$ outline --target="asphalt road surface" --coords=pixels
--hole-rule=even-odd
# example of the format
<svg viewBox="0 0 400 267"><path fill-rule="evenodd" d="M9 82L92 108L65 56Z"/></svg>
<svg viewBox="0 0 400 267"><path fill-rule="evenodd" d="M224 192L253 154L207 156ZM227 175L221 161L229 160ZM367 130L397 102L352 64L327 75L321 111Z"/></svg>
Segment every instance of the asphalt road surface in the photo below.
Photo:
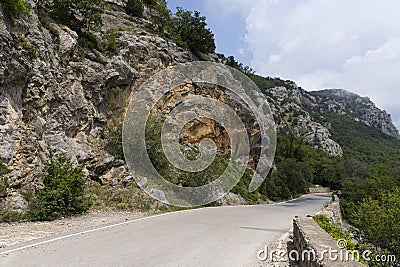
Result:
<svg viewBox="0 0 400 267"><path fill-rule="evenodd" d="M291 228L292 220L295 215L305 215L317 213L331 199L329 194L318 194L304 196L298 199L279 204L251 206L223 207L198 209L149 217L120 223L79 233L75 233L39 240L17 246L0 249L0 266L173 266L254 266L257 262L257 252L266 245L276 240Z"/></svg>

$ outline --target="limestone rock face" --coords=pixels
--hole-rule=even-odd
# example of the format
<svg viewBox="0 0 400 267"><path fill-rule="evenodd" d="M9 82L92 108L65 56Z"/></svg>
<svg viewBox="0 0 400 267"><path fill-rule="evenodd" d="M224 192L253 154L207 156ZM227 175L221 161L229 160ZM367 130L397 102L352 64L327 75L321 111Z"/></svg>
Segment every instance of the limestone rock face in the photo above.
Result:
<svg viewBox="0 0 400 267"><path fill-rule="evenodd" d="M118 34L119 51L112 56L95 52L88 52L88 56L82 56L78 48L78 35L68 27L52 23L49 29L40 22L34 1L31 1L32 10L30 15L16 21L12 26L0 10L0 159L12 171L8 176L9 187L8 192L9 197L14 197L21 186L29 185L34 188L40 188L40 182L33 178L34 174L41 171L45 162L56 154L62 153L71 158L75 165L84 165L85 177L103 181L101 176L107 175L117 165L116 169L121 172L124 163L108 154L101 145L101 137L107 124L117 111L122 115L131 96L142 83L160 70L177 63L197 60L193 54L171 42L143 30L146 21L140 19L130 20L124 12L105 10L103 17L103 26L96 34L100 40L106 40L111 31ZM126 170L124 174L115 174L111 177L114 183L127 176ZM14 200L9 203L20 202Z"/></svg>
<svg viewBox="0 0 400 267"><path fill-rule="evenodd" d="M297 135L303 138L304 141L313 147L322 149L332 156L342 156L343 152L341 146L331 138L328 125L322 125L321 123L314 121L304 105L304 94L308 93L299 88L293 83L288 83L287 86L276 87L269 89L267 95L273 112L275 117L275 121L279 129L285 129L290 128Z"/></svg>

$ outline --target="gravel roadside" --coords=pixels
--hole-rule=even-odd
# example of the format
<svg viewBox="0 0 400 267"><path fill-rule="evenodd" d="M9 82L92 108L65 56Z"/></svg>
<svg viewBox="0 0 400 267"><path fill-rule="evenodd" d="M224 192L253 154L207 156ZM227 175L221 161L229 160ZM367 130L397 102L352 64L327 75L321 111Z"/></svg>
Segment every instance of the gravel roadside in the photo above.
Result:
<svg viewBox="0 0 400 267"><path fill-rule="evenodd" d="M78 230L82 231L105 225L121 222L125 220L131 220L149 215L151 214L135 211L129 212L97 211L93 211L86 214L61 219L49 222L33 222L11 223L0 223L0 248L4 248L10 246L58 234L73 232Z"/></svg>

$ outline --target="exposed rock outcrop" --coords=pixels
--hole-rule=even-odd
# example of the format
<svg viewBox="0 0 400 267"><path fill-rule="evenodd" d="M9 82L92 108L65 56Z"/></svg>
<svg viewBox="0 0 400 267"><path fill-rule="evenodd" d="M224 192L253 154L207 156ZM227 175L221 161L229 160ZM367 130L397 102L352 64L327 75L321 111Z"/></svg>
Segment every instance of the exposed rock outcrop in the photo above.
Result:
<svg viewBox="0 0 400 267"><path fill-rule="evenodd" d="M268 99L275 117L275 121L280 129L286 129L290 128L295 134L302 137L304 141L313 147L322 149L332 156L339 156L344 155L341 146L336 141L332 140L328 125L323 125L320 123L313 120L309 112L304 108L303 103L304 94L308 93L298 88L296 84L288 82L286 87L281 86L272 88L267 91Z"/></svg>
<svg viewBox="0 0 400 267"><path fill-rule="evenodd" d="M20 187L28 184L34 188L41 185L33 175L41 170L45 162L55 154L62 153L71 158L74 164L85 164L85 176L113 183L123 180L128 174L115 173L122 170L114 165L124 165L124 162L119 163L103 149L101 136L107 123L117 111L121 114L128 103L130 97L139 86L152 75L164 68L177 63L193 61L197 58L189 51L179 47L175 44L143 30L147 21L140 19L132 19L124 13L107 9L103 14L103 26L96 34L101 39L106 39L109 33L118 33L118 42L120 46L118 53L112 56L100 54L95 51L86 56L81 56L78 46L78 35L66 26L51 23L51 32L40 22L34 1L30 15L22 18L11 25L0 8L0 158L12 171L8 176L10 198Z"/></svg>

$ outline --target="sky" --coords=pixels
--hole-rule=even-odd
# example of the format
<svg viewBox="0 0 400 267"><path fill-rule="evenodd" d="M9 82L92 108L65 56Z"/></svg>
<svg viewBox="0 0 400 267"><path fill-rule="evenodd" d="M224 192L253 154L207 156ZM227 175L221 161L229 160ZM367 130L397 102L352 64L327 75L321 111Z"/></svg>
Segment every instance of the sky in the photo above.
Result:
<svg viewBox="0 0 400 267"><path fill-rule="evenodd" d="M341 88L364 96L368 96L381 108L391 114L396 127L400 129L400 56L400 0L237 0L167 0L169 8L175 12L177 5L188 10L197 10L207 17L208 25L215 35L217 51L227 56L232 55L239 61L253 68L259 75L290 79L306 90L316 90L330 88Z"/></svg>

